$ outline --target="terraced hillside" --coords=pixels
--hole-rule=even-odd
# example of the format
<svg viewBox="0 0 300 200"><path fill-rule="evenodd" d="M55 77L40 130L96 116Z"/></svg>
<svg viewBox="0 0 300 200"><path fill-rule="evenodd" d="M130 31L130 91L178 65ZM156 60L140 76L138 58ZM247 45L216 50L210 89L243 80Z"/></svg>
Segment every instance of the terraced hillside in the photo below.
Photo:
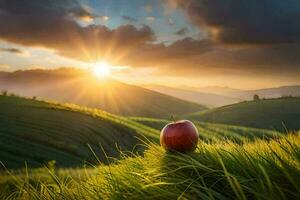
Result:
<svg viewBox="0 0 300 200"><path fill-rule="evenodd" d="M231 105L209 110L192 114L187 116L187 118L198 121L205 122L218 123L243 126L276 130L283 132L291 131L300 129L300 98L294 97L289 98L270 99L254 101L249 101Z"/></svg>
<svg viewBox="0 0 300 200"><path fill-rule="evenodd" d="M117 157L119 154L117 146L121 149L131 151L135 148L136 144L140 142L137 137L141 138L146 137L153 141L158 141L158 131L129 120L125 118L116 116L99 110L84 108L72 105L63 105L21 98L13 97L0 96L0 160L9 168L17 168L24 167L24 161L27 160L28 166L35 167L52 160L56 160L58 166L70 167L73 166L82 166L84 160L91 162L96 161L88 145L89 143L103 162L107 161L99 145L101 145L108 156Z"/></svg>

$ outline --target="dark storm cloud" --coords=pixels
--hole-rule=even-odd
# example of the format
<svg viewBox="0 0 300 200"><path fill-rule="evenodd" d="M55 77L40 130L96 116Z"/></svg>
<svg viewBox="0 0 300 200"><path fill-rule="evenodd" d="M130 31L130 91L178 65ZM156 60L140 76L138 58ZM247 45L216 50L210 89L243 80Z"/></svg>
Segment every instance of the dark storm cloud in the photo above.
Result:
<svg viewBox="0 0 300 200"><path fill-rule="evenodd" d="M131 48L153 40L155 36L151 29L147 26L143 26L139 28L131 25L124 25L112 30L104 26L92 25L84 27L80 26L76 21L77 18L92 17L92 14L85 9L74 0L33 0L29 1L9 0L2 0L0 3L0 8L2 11L0 14L0 38L7 41L29 46L43 46L55 50L61 55L83 60L92 60L102 56L106 53L106 49L121 51L127 48Z"/></svg>
<svg viewBox="0 0 300 200"><path fill-rule="evenodd" d="M181 40L179 40L170 45L160 44L148 44L141 46L130 53L124 61L129 60L137 65L141 66L145 66L146 63L149 66L158 66L162 67L161 71L165 71L162 69L167 66L172 66L173 73L176 73L179 68L188 69L195 68L195 64L191 64L196 60L194 59L201 57L202 54L205 54L214 50L214 43L210 40L196 40L188 37ZM182 62L179 66L178 64L180 60L186 63L182 66Z"/></svg>
<svg viewBox="0 0 300 200"><path fill-rule="evenodd" d="M92 16L91 15L91 14L88 10L84 8L75 0L42 0L44 1L38 0L32 0L28 1L24 0L1 0L0 3L0 8L4 13L22 16L28 16L30 15L35 16L42 15L40 16L51 15L48 17L53 17L51 16L55 15L58 17L63 17L68 15L72 15L76 17Z"/></svg>
<svg viewBox="0 0 300 200"><path fill-rule="evenodd" d="M298 40L300 35L300 1L292 0L169 0L177 3L184 9L191 20L201 29L206 28L213 32L206 40L199 40L187 38L176 41L169 46L156 41L156 35L150 27L145 25L138 27L131 25L124 25L111 29L103 25L93 25L83 26L78 23L78 19L93 19L98 17L93 15L86 6L80 4L75 0L0 0L0 40L11 42L27 46L40 46L52 49L59 55L79 60L92 61L103 58L113 62L117 60L115 64L148 67L146 66L157 67L168 74L193 75L204 74L212 71L223 75L228 72L247 73L251 72L260 73L271 72L280 75L284 72L294 76L300 73L299 65L300 61ZM121 16L125 20L134 23L136 19L126 16ZM187 29L181 29L176 33L182 36L186 35ZM249 45L222 46L227 43L232 44L251 44Z"/></svg>
<svg viewBox="0 0 300 200"><path fill-rule="evenodd" d="M248 43L254 44L263 43L271 44L278 43L283 43L299 41L300 37L300 1L296 0L216 0L174 0L182 7L185 9L189 17L196 25L208 27L216 37L216 39L224 43L231 43L235 44Z"/></svg>
<svg viewBox="0 0 300 200"><path fill-rule="evenodd" d="M0 38L7 41L29 46L43 46L54 50L59 54L64 56L87 61L94 61L103 57L107 59L118 57L122 55L117 64L127 64L135 66L155 66L159 63L165 63L177 59L183 59L201 54L210 50L212 45L207 41L199 41L188 38L178 41L171 45L167 46L163 44L153 44L150 42L155 41L155 35L151 28L145 25L138 28L132 25L122 25L113 30L101 25L91 25L83 27L78 24L74 18L89 16L94 16L75 1L69 0L47 0L41 1L37 0L31 1L5 0L0 2L0 8L4 11L0 15ZM123 16L123 19L134 21L135 19ZM181 29L180 33L186 31Z"/></svg>
<svg viewBox="0 0 300 200"><path fill-rule="evenodd" d="M248 77L252 76L257 77L265 76L284 77L299 77L300 73L300 66L299 68L300 58L298 53L300 50L300 45L278 45L274 46L230 48L223 47L210 40L195 40L188 37L169 46L161 45L145 45L136 51L132 51L123 62L127 64L132 64L127 62L132 62L139 66L146 66L146 64L159 67L160 72L172 75L187 76L203 76L207 75L230 76L244 76Z"/></svg>

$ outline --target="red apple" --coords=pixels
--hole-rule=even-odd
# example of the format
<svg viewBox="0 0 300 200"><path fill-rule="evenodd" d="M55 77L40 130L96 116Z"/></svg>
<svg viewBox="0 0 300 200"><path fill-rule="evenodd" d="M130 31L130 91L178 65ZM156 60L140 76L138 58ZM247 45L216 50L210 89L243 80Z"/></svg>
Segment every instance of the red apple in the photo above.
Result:
<svg viewBox="0 0 300 200"><path fill-rule="evenodd" d="M168 124L162 129L161 133L160 138L161 147L162 146L168 151L189 152L191 152L195 150L197 146L198 140L198 133L197 129L193 123L191 121L187 120L183 120Z"/></svg>

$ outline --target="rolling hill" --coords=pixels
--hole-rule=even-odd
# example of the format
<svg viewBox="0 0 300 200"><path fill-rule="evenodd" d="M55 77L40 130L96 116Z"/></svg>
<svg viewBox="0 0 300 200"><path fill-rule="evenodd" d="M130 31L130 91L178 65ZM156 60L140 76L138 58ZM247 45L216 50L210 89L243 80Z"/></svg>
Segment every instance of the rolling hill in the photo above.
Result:
<svg viewBox="0 0 300 200"><path fill-rule="evenodd" d="M256 94L260 96L262 98L278 98L287 96L300 97L300 86L298 85L294 85L296 86L285 86L274 88L267 88L255 90L237 91L231 91L227 92L224 94L233 98L238 98L246 100L252 100L254 95Z"/></svg>
<svg viewBox="0 0 300 200"><path fill-rule="evenodd" d="M285 128L286 129L291 130L296 130L300 129L300 98L280 98L278 99L270 99L255 101L249 101L227 106L222 107L198 113L194 113L187 116L187 118L203 122L219 123L226 124L268 129L274 129L279 131L286 132Z"/></svg>
<svg viewBox="0 0 300 200"><path fill-rule="evenodd" d="M200 92L215 94L224 95L222 96L227 96L227 94L236 92L240 92L244 91L244 90L233 88L222 86L208 86L204 87L187 87L188 91L189 90Z"/></svg>
<svg viewBox="0 0 300 200"><path fill-rule="evenodd" d="M140 117L128 118L111 114L98 109L92 109L71 104L62 104L40 101L12 96L4 96L0 95L0 160L8 168L22 168L26 159L29 167L37 167L52 160L56 160L58 167L79 167L83 165L85 161L93 163L97 161L88 145L96 152L101 162L108 163L106 156L117 158L119 155L119 150L128 151L137 151L142 152L145 148L136 145L146 138L154 143L159 143L159 134L162 127L169 123L169 120L153 119ZM200 137L204 141L214 142L220 139L228 138L227 139L239 143L258 138L272 138L281 136L277 132L258 129L253 129L241 127L206 123L196 123ZM104 153L100 147L103 147Z"/></svg>
<svg viewBox="0 0 300 200"><path fill-rule="evenodd" d="M7 166L9 170L0 170L0 199L46 199L84 199L88 200L97 199L223 199L258 199L262 197L269 199L299 199L299 187L297 183L300 181L299 171L300 133L285 135L275 131L199 122L195 122L200 134L200 141L195 152L186 154L173 152L166 152L157 144L159 131L169 120L138 117L121 117L99 110L67 104L61 104L22 98L13 96L0 96L0 161ZM151 142L141 146L135 146L141 142L136 137L147 137ZM52 162L48 163L47 167L40 167L40 163L45 163L51 160L57 160L56 165ZM141 147L144 154L134 154L134 149ZM99 160L95 159L92 151L87 146L87 142L91 146ZM93 168L88 165L83 167L83 160L93 164ZM26 169L18 169L24 165L24 158L28 164ZM106 154L97 147L100 142ZM120 148L115 148L116 142Z"/></svg>
<svg viewBox="0 0 300 200"><path fill-rule="evenodd" d="M159 118L168 118L172 115L180 115L203 110L206 108L198 104L186 101L143 88L127 84L111 79L97 79L87 72L79 70L62 68L55 70L36 70L18 71L10 73L2 73L0 76L0 90L4 90L24 96L31 97L35 96L39 98L53 100L65 103L70 103L101 109L111 113L128 116L139 116Z"/></svg>
<svg viewBox="0 0 300 200"><path fill-rule="evenodd" d="M299 190L300 172L299 166L300 162L299 152L300 148L300 133L285 136L278 139L249 141L239 145L229 140L220 140L213 143L200 142L195 152L191 153L174 153L165 152L160 146L153 144L148 145L148 149L143 156L138 155L130 156L123 154L121 159L108 166L100 164L93 168L69 169L58 169L53 166L41 168L0 173L0 199L40 200L65 199L83 199L87 200L104 199L159 199L163 200L176 199L205 199L209 200L220 199L239 199L243 200L250 199L285 199L298 200L300 196Z"/></svg>
<svg viewBox="0 0 300 200"><path fill-rule="evenodd" d="M221 140L225 139L239 143L241 143L262 138L266 139L271 138L281 137L281 133L276 131L261 129L238 126L210 123L201 122L193 121L198 130L200 140L211 142L217 142ZM162 119L142 118L130 118L130 119L155 129L160 130L168 123L170 123L170 121Z"/></svg>
<svg viewBox="0 0 300 200"><path fill-rule="evenodd" d="M0 96L0 159L7 168L22 168L26 159L29 167L35 167L52 160L56 160L58 165L66 167L82 166L84 161L94 162L95 158L88 146L88 144L92 147L99 157L101 161L106 162L107 160L100 147L100 144L108 156L117 157L119 154L117 146L125 151L131 151L135 148L139 150L136 146L140 142L138 138L142 138L146 137L153 141L158 141L158 131L129 120L123 117L119 117L99 110L84 108L73 105L63 105L15 97Z"/></svg>
<svg viewBox="0 0 300 200"><path fill-rule="evenodd" d="M218 107L222 106L236 103L242 101L241 99L237 98L230 97L218 94L215 94L207 92L200 92L200 91L184 89L176 88L169 87L157 85L151 85L147 86L144 86L147 88L158 92L178 98L189 101L193 102L210 107Z"/></svg>

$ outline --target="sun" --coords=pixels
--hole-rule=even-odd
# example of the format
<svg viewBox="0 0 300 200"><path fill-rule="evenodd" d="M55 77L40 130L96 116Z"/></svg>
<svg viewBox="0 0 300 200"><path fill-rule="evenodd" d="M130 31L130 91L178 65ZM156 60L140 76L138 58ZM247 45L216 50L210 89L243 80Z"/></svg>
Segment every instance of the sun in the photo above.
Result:
<svg viewBox="0 0 300 200"><path fill-rule="evenodd" d="M111 67L108 63L104 62L100 62L93 65L92 70L93 73L96 77L101 78L107 77L110 76L111 72Z"/></svg>

